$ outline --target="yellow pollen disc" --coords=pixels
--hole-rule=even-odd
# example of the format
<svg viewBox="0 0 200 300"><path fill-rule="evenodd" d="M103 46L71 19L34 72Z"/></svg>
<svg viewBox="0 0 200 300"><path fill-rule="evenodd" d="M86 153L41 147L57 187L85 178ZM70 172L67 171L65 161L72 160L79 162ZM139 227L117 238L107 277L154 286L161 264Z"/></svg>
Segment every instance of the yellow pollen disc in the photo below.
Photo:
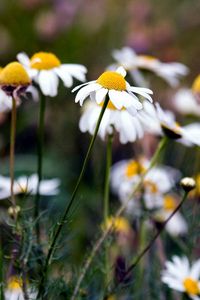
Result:
<svg viewBox="0 0 200 300"><path fill-rule="evenodd" d="M139 55L139 58L141 58L149 62L156 61L158 60L155 58L156 57L145 55Z"/></svg>
<svg viewBox="0 0 200 300"><path fill-rule="evenodd" d="M156 194L158 192L158 188L156 184L150 180L145 180L144 182L144 186L148 189L149 189L151 193Z"/></svg>
<svg viewBox="0 0 200 300"><path fill-rule="evenodd" d="M118 110L119 112L119 109L116 108L110 100L109 100L108 104L106 108L107 109L114 110ZM104 103L105 102L101 102L100 104L97 104L102 107ZM120 110L125 110L126 110L126 109L122 107Z"/></svg>
<svg viewBox="0 0 200 300"><path fill-rule="evenodd" d="M30 80L29 76L24 68L20 63L16 62L11 62L13 63L10 63L6 66L0 72L0 84L3 85L14 85L18 86L23 85L27 85L31 83L31 78Z"/></svg>
<svg viewBox="0 0 200 300"><path fill-rule="evenodd" d="M200 291L199 286L197 281L191 278L186 278L183 283L184 286L186 291L189 295L196 295L200 293Z"/></svg>
<svg viewBox="0 0 200 300"><path fill-rule="evenodd" d="M175 200L172 196L168 195L164 197L164 209L166 210L170 210L170 211L175 209L177 206L177 204Z"/></svg>
<svg viewBox="0 0 200 300"><path fill-rule="evenodd" d="M60 60L57 57L57 56L52 53L44 52L38 52L33 55L30 60L30 64L31 68L33 68L39 70L49 70L60 66L61 64Z"/></svg>
<svg viewBox="0 0 200 300"><path fill-rule="evenodd" d="M22 287L22 279L16 276L12 276L8 281L8 289L21 289Z"/></svg>
<svg viewBox="0 0 200 300"><path fill-rule="evenodd" d="M195 79L193 83L192 88L193 92L200 93L200 73Z"/></svg>
<svg viewBox="0 0 200 300"><path fill-rule="evenodd" d="M126 171L125 172L126 176L130 178L130 177L141 174L141 173L145 171L145 167L143 165L136 161L131 161L131 163L130 161L126 167Z"/></svg>
<svg viewBox="0 0 200 300"><path fill-rule="evenodd" d="M103 87L107 89L112 90L122 91L126 90L126 82L123 76L120 74L116 72L110 71L106 71L98 78L96 82L100 84Z"/></svg>
<svg viewBox="0 0 200 300"><path fill-rule="evenodd" d="M105 229L109 228L113 223L114 229L115 231L121 233L127 234L129 233L131 228L129 223L128 220L122 217L118 217L114 219L114 220L113 222L113 217L108 217L110 218L107 218L105 225L103 226Z"/></svg>

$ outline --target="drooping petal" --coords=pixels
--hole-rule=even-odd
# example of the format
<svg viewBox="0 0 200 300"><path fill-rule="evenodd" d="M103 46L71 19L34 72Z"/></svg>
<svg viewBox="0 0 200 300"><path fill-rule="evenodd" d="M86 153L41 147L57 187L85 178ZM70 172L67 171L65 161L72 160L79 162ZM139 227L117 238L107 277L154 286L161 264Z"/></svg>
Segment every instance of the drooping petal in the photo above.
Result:
<svg viewBox="0 0 200 300"><path fill-rule="evenodd" d="M54 72L50 71L42 70L39 74L38 78L38 82L42 92L44 95L54 97L57 95L58 83L59 83L57 75Z"/></svg>

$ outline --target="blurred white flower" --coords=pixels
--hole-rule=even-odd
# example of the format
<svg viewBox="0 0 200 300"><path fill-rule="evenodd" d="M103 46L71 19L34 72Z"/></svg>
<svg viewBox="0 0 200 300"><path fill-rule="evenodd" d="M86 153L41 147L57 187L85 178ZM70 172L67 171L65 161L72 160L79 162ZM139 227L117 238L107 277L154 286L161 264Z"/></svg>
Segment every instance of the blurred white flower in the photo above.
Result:
<svg viewBox="0 0 200 300"><path fill-rule="evenodd" d="M5 290L5 300L25 300L24 295L22 288L22 281L20 277L16 276L11 276L8 280L7 288ZM32 300L36 300L36 296L37 296L36 292L35 292L29 287L28 287L27 291L29 299Z"/></svg>
<svg viewBox="0 0 200 300"><path fill-rule="evenodd" d="M21 176L14 181L14 194L28 194L33 195L37 193L38 180L38 176L35 174L33 174L29 176ZM41 180L40 185L40 190L39 188L40 195L45 196L51 196L59 194L59 190L60 180L56 178L55 179L43 180ZM10 197L11 193L10 192L10 186L11 182L9 177L0 176L0 200L3 199Z"/></svg>
<svg viewBox="0 0 200 300"><path fill-rule="evenodd" d="M158 103L155 103L156 107L158 119L162 128L162 129L167 136L171 138L177 139L184 144L190 146L195 145L200 146L200 123L192 123L188 125L182 127L177 123L173 117L166 114L164 110L162 109Z"/></svg>
<svg viewBox="0 0 200 300"><path fill-rule="evenodd" d="M137 55L134 50L128 47L125 47L120 50L114 50L112 55L119 65L123 66L127 71L129 71L133 78L134 80L137 73L134 71L138 69L143 69L151 71L160 77L164 79L167 83L173 87L177 86L179 83L179 79L183 76L187 75L189 70L184 64L178 63L177 62L165 63L162 62L156 58L151 56L141 55Z"/></svg>
<svg viewBox="0 0 200 300"><path fill-rule="evenodd" d="M98 79L78 86L71 91L73 92L79 89L79 90L75 98L75 102L80 102L81 107L86 97L90 96L92 100L96 101L98 105L105 100L105 98L108 93L109 99L114 106L118 109L126 108L132 115L136 114L138 110L141 110L143 106L139 99L135 94L137 94L147 99L151 102L153 101L150 95L154 93L150 89L131 86L129 84L124 78L126 76L126 72L122 66L115 71L106 71L100 75Z"/></svg>
<svg viewBox="0 0 200 300"><path fill-rule="evenodd" d="M165 266L165 270L163 270L161 276L161 280L171 288L180 292L185 293L193 300L199 300L200 298L200 259L199 259L190 266L190 264L188 258L184 256L184 257L173 256L171 261L166 261Z"/></svg>
<svg viewBox="0 0 200 300"><path fill-rule="evenodd" d="M4 112L8 111L12 109L12 97L7 95L6 94L3 90L0 89L0 112Z"/></svg>
<svg viewBox="0 0 200 300"><path fill-rule="evenodd" d="M176 208L178 204L177 199L172 195L167 194L163 197L160 209L155 212L153 218L159 222L164 222L173 212ZM180 212L179 211L174 214L174 215L168 222L165 227L166 231L171 235L173 236L184 235L186 234L188 230L188 226L186 221Z"/></svg>
<svg viewBox="0 0 200 300"><path fill-rule="evenodd" d="M185 115L191 114L196 116L200 116L200 103L199 105L191 89L183 88L177 91L177 92L174 96L174 104L177 111Z"/></svg>
<svg viewBox="0 0 200 300"><path fill-rule="evenodd" d="M119 134L119 139L122 144L129 142L133 142L138 139L143 138L144 130L141 122L137 116L138 114L134 116L130 115L128 111L124 108L118 111L109 100L109 102L100 125L98 133L102 140L104 140L107 134L112 134L116 130ZM102 106L103 105L97 105L95 102L89 101L84 105L82 115L79 122L79 127L82 132L88 131L93 136L96 126L97 122Z"/></svg>
<svg viewBox="0 0 200 300"><path fill-rule="evenodd" d="M61 64L60 60L52 53L44 52L38 52L33 55L30 59L25 53L19 53L16 58L23 64L27 71L29 75L39 86L43 94L47 96L55 97L58 91L59 77L63 81L64 85L69 88L73 85L73 77L78 80L84 82L86 78L85 79L85 74L87 70L83 65L77 64Z"/></svg>

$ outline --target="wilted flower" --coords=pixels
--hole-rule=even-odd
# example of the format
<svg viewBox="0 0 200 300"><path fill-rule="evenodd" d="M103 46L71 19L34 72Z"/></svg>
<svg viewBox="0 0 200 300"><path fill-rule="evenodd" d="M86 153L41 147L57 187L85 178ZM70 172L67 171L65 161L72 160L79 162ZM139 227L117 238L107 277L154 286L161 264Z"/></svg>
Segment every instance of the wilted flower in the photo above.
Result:
<svg viewBox="0 0 200 300"><path fill-rule="evenodd" d="M37 192L38 181L38 177L35 173L30 176L21 176L17 179L14 182L13 191L14 189L14 194L26 194L35 195ZM60 192L58 188L60 184L60 180L58 179L51 179L49 180L41 180L39 190L40 195L45 196L51 196L56 195ZM4 199L10 197L10 178L8 177L0 176L0 199Z"/></svg>
<svg viewBox="0 0 200 300"><path fill-rule="evenodd" d="M157 75L162 78L169 84L174 87L178 85L179 83L179 78L188 74L188 68L184 65L180 63L175 62L165 63L162 62L156 58L151 56L141 55L137 55L134 50L128 47L125 47L120 50L115 50L113 51L113 55L114 59L118 62L118 64L123 66L126 70L130 72L134 79L136 69L143 69L151 71Z"/></svg>
<svg viewBox="0 0 200 300"><path fill-rule="evenodd" d="M200 259L195 262L190 266L189 262L187 257L183 257L173 256L171 261L166 261L165 265L165 269L162 273L161 280L166 284L172 289L176 290L180 292L185 293L192 299L195 300L199 300L200 298L200 263Z"/></svg>
<svg viewBox="0 0 200 300"><path fill-rule="evenodd" d="M85 81L85 74L87 70L83 65L77 64L62 64L56 55L52 53L46 52L38 52L33 55L29 60L28 56L24 53L19 53L17 56L18 60L23 64L30 76L39 86L43 94L47 96L56 97L57 93L59 81L59 77L63 81L64 85L69 88L73 85L73 77L81 81Z"/></svg>
<svg viewBox="0 0 200 300"><path fill-rule="evenodd" d="M98 79L84 84L80 85L73 89L73 92L80 89L76 95L75 102L80 102L80 105L82 105L85 99L89 96L99 104L105 101L106 94L108 96L110 101L118 110L125 108L132 114L135 115L137 111L142 109L142 104L139 99L134 93L135 93L147 99L152 102L150 94L154 93L150 89L131 86L125 81L124 77L126 76L126 71L121 67L114 71L106 71L100 75Z"/></svg>
<svg viewBox="0 0 200 300"><path fill-rule="evenodd" d="M13 96L16 100L20 95L20 94L24 93L29 85L31 84L31 80L28 74L24 68L20 63L16 62L11 62L1 70L0 75L0 86L5 93L9 96Z"/></svg>

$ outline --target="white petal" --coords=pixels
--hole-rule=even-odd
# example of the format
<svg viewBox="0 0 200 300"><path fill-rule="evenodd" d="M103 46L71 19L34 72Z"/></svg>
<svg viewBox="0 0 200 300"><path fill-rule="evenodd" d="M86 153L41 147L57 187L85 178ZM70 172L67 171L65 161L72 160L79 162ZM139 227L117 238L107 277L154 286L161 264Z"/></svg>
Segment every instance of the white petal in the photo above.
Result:
<svg viewBox="0 0 200 300"><path fill-rule="evenodd" d="M132 94L127 93L129 92L122 91L122 94L123 106L127 108L131 106L134 106L137 110L141 110L143 107L142 103L140 102L138 98L137 98Z"/></svg>
<svg viewBox="0 0 200 300"><path fill-rule="evenodd" d="M55 68L54 70L59 77L60 77L63 82L65 86L69 88L70 87L73 85L73 81L71 75L68 73L67 73L65 69L60 67L61 68Z"/></svg>
<svg viewBox="0 0 200 300"><path fill-rule="evenodd" d="M117 68L116 72L123 76L124 78L126 75L126 70L121 66Z"/></svg>
<svg viewBox="0 0 200 300"><path fill-rule="evenodd" d="M99 104L103 101L104 101L106 95L108 91L108 90L104 88L100 88L102 89L97 90L95 94L95 99L98 104Z"/></svg>
<svg viewBox="0 0 200 300"><path fill-rule="evenodd" d="M42 92L44 95L54 97L57 95L58 83L59 82L58 79L57 75L52 71L41 70L38 77L38 82Z"/></svg>
<svg viewBox="0 0 200 300"><path fill-rule="evenodd" d="M26 53L25 52L21 52L17 54L17 58L19 62L25 66L30 67L30 60Z"/></svg>
<svg viewBox="0 0 200 300"><path fill-rule="evenodd" d="M91 83L86 86L80 89L77 94L75 98L75 103L80 102L80 105L82 105L84 100L90 95L90 93L99 89L101 89L101 86L99 84L95 83Z"/></svg>
<svg viewBox="0 0 200 300"><path fill-rule="evenodd" d="M200 275L200 259L199 259L194 263L193 263L190 274L191 278L193 278L197 280L199 279Z"/></svg>
<svg viewBox="0 0 200 300"><path fill-rule="evenodd" d="M123 106L122 92L120 91L113 90L109 90L109 98L110 100L117 109L121 109Z"/></svg>
<svg viewBox="0 0 200 300"><path fill-rule="evenodd" d="M72 88L72 93L76 91L82 87L86 85L88 85L92 83L96 82L95 79L94 81L90 81L77 86L73 89Z"/></svg>

